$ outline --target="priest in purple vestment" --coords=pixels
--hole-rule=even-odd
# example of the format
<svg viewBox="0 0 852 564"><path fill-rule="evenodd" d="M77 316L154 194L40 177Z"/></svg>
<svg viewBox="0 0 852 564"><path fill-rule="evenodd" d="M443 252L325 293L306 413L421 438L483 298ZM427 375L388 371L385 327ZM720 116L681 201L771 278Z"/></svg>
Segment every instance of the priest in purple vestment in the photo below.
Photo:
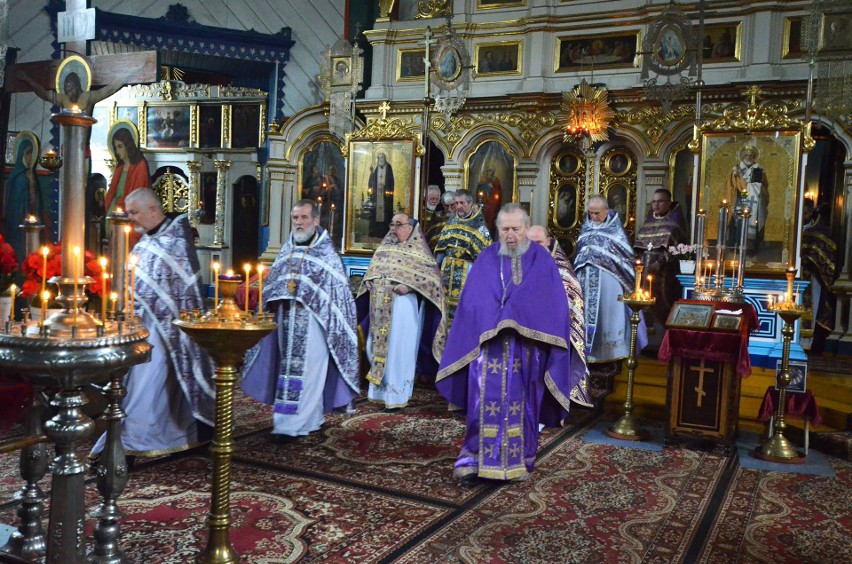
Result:
<svg viewBox="0 0 852 564"><path fill-rule="evenodd" d="M558 269L550 253L540 245L531 245L526 236L530 217L516 204L506 204L498 214L497 223L500 242L487 247L475 261L463 291L438 372L436 387L448 399L451 409L466 410L467 428L464 443L455 465L454 476L465 485L472 485L478 477L499 480L524 480L533 470L537 448L540 422L548 426L559 426L568 412L570 391L578 384L576 373L572 371L570 348L570 313Z"/></svg>

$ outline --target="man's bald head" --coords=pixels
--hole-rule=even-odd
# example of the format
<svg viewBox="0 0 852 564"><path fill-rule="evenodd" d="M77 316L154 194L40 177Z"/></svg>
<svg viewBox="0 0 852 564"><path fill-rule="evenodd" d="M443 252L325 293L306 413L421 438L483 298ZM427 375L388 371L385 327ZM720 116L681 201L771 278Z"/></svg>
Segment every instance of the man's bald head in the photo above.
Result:
<svg viewBox="0 0 852 564"><path fill-rule="evenodd" d="M533 225L528 229L527 234L527 238L532 241L536 242L546 247L548 247L550 243L550 238L547 232L546 228L540 225Z"/></svg>

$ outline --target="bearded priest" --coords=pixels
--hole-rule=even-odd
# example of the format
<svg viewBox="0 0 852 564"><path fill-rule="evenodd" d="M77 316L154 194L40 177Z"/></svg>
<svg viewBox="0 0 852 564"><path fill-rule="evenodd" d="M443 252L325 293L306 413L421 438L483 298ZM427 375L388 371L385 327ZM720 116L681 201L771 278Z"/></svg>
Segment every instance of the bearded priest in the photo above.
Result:
<svg viewBox="0 0 852 564"><path fill-rule="evenodd" d="M528 478L534 467L540 424L558 427L568 412L570 392L580 383L571 366L569 309L559 272L553 259L543 246L530 243L526 236L530 217L517 203L503 205L496 222L500 241L484 250L474 264L462 294L440 366L435 387L449 400L451 409L466 410L467 429L461 452L455 464L454 476L465 486L473 485L478 478L501 480L523 480Z"/></svg>
<svg viewBox="0 0 852 564"><path fill-rule="evenodd" d="M347 406L359 392L359 356L354 299L340 258L326 230L319 227L320 213L313 201L302 199L291 210L292 232L267 274L262 308L273 315L279 327L247 353L242 388L248 395L265 404L273 405L273 435L283 441L319 430L324 422L324 413Z"/></svg>

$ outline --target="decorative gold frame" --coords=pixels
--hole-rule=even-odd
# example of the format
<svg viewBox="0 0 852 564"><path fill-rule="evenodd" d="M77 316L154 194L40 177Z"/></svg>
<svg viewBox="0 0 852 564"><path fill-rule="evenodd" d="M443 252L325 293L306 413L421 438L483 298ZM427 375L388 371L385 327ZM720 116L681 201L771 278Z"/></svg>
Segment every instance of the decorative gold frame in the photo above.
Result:
<svg viewBox="0 0 852 564"><path fill-rule="evenodd" d="M471 193L475 201L479 201L481 197L478 188L480 178L476 177L477 173L476 168L481 168L487 164L484 159L489 150L488 144L495 143L511 160L511 170L507 171L505 166L496 168L495 174L501 181L501 191L500 206L510 202L517 202L519 198L517 174L518 156L501 138L491 137L481 141L469 152L465 161L465 185ZM504 183L506 178L511 178L511 186L507 187ZM510 195L510 199L506 199L506 195ZM496 210L493 216L496 217Z"/></svg>
<svg viewBox="0 0 852 564"><path fill-rule="evenodd" d="M706 52L702 58L703 64L711 64L733 62L737 62L741 61L742 40L742 22L729 22L723 23L706 24L704 29L705 37L709 35L714 42L714 50L719 38L726 30L730 32L733 30L733 55L715 58L713 56L707 57ZM705 38L699 38L699 44L703 47ZM696 25L695 32L697 33L698 29Z"/></svg>
<svg viewBox="0 0 852 564"><path fill-rule="evenodd" d="M806 16L793 16L791 17L785 17L784 22L781 57L783 59L797 59L802 57L806 53L802 44L802 34L804 26L804 21ZM793 48L793 40L797 38L798 49Z"/></svg>
<svg viewBox="0 0 852 564"><path fill-rule="evenodd" d="M489 10L525 6L528 2L525 0L477 0L476 8L479 10Z"/></svg>
<svg viewBox="0 0 852 564"><path fill-rule="evenodd" d="M310 173L308 169L308 156L315 151L319 151L321 145L326 144L336 148L338 152L332 158L332 162L326 164L325 171L320 167L320 171L325 185L331 165L336 169L339 189L343 192L339 202L327 201L322 205L328 204L328 206L321 209L321 224L325 229L329 229L331 220L330 204L336 204L335 209L336 218L341 218L345 220L347 207L346 176L347 172L346 161L343 157L343 151L340 141L336 138L329 135L322 135L313 140L309 145L301 151L298 160L298 181L296 189L299 199L311 197L305 194L305 185ZM331 229L332 240L338 248L342 248L343 238L345 231L345 226L341 227L335 227ZM310 161L310 166L320 166L315 158Z"/></svg>
<svg viewBox="0 0 852 564"><path fill-rule="evenodd" d="M742 317L739 315L724 314L718 313L714 315L711 325L711 328L715 330L722 331L739 332L742 325Z"/></svg>
<svg viewBox="0 0 852 564"><path fill-rule="evenodd" d="M507 41L475 44L474 66L475 76L498 76L521 75L523 66L523 40ZM480 71L480 59L489 48L496 49L512 48L516 47L514 55L515 57L515 68L510 70Z"/></svg>
<svg viewBox="0 0 852 564"><path fill-rule="evenodd" d="M636 217L639 212L636 199L638 171L637 160L634 154L622 145L609 148L602 156L600 160L600 178L599 183L601 195L606 198L609 206L619 212L623 226L629 237L633 237L636 226ZM623 187L624 209L620 209L613 203L612 198L616 190L620 191ZM613 162L620 162L620 159L625 159L626 165L623 169L620 165L614 170Z"/></svg>
<svg viewBox="0 0 852 564"><path fill-rule="evenodd" d="M641 45L641 31L637 30L582 36L565 36L557 37L555 43L554 72L556 73L581 71L592 67L592 61L566 65L562 65L561 55L565 46L587 43L589 47L597 43L604 46L611 41L628 39L632 45L632 58L629 62L622 60L611 61L601 60L594 62L594 69L636 68L638 64L638 57ZM607 57L604 55L597 55L597 57Z"/></svg>
<svg viewBox="0 0 852 564"><path fill-rule="evenodd" d="M586 199L586 162L580 152L573 149L567 149L557 153L551 160L548 197L548 230L551 236L558 240L569 257L574 254L576 241L584 219L584 203ZM574 212L574 220L567 224L559 217L559 197L569 186L575 189ZM564 161L569 157L572 163L576 163L576 167L566 167Z"/></svg>
<svg viewBox="0 0 852 564"><path fill-rule="evenodd" d="M403 76L402 71L404 67L404 61L403 59L405 55L413 55L420 58L421 62L425 57L425 48L416 48L412 49L399 49L397 52L396 75L396 82L419 82L424 80L425 76L425 62L422 62L423 66L423 74L408 75Z"/></svg>
<svg viewBox="0 0 852 564"><path fill-rule="evenodd" d="M820 21L819 32L818 53L825 56L840 57L848 57L852 55L852 10L847 3L844 8L823 13Z"/></svg>
<svg viewBox="0 0 852 564"><path fill-rule="evenodd" d="M607 173L613 176L620 177L626 175L633 169L634 159L632 155L625 150L617 149L612 151L608 152L604 160L604 165Z"/></svg>
<svg viewBox="0 0 852 564"><path fill-rule="evenodd" d="M359 254L372 254L387 233L387 228L379 230L382 223L388 224L393 214L401 207L401 211L414 214L416 172L417 139L399 139L377 140L350 140L348 144L348 162L345 206L346 210L344 229L344 248L346 253ZM394 182L391 210L384 210L384 219L380 223L371 214L369 207L373 194L369 185L376 159L380 153L384 154L391 168Z"/></svg>
<svg viewBox="0 0 852 564"><path fill-rule="evenodd" d="M729 193L728 180L739 159L738 153L745 144L756 145L760 155L757 161L763 169L768 185L768 200L762 249L749 249L756 252L747 254L746 272L750 274L783 274L788 266L798 264L799 223L802 192L801 165L803 154L811 150L815 143L810 134L810 124L788 117L788 107L781 102L756 102L761 93L759 86L752 86L745 91L750 101L743 103L734 103L725 108L721 117L696 127L690 149L699 154L699 183L695 191L696 202L694 208L707 210L705 229L705 240L714 240L718 231L718 210L723 199L727 200L733 209L737 193Z"/></svg>

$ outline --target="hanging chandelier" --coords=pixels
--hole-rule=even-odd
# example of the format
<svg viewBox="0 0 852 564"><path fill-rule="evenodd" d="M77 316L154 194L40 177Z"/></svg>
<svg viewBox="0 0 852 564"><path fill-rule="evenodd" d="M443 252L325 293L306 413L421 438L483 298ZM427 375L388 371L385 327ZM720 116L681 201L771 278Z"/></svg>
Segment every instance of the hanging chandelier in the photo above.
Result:
<svg viewBox="0 0 852 564"><path fill-rule="evenodd" d="M615 116L615 112L611 109L608 103L608 90L604 88L594 88L583 78L579 85L569 92L563 92L563 110L568 113L568 121L565 127L564 141L578 141L583 138L587 138L593 143L608 140L608 128Z"/></svg>

